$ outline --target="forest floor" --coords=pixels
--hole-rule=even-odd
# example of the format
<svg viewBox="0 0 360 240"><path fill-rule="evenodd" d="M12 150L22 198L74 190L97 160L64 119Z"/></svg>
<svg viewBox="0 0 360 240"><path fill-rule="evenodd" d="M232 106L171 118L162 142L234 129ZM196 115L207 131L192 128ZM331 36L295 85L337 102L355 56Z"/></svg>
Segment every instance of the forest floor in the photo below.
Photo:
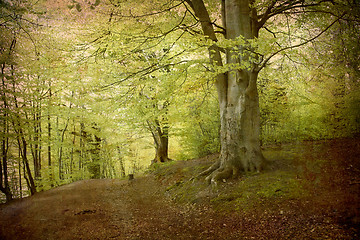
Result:
<svg viewBox="0 0 360 240"><path fill-rule="evenodd" d="M0 206L0 239L47 239L187 239L360 239L359 231L360 219L360 139L344 139L338 140L314 142L268 147L263 151L269 162L263 172L256 174L246 174L237 179L231 180L216 186L208 186L203 179L191 179L192 176L200 172L211 164L217 156L213 155L205 158L185 161L175 161L160 166L155 164L145 176L135 176L133 181L115 179L85 180L66 185Z"/></svg>

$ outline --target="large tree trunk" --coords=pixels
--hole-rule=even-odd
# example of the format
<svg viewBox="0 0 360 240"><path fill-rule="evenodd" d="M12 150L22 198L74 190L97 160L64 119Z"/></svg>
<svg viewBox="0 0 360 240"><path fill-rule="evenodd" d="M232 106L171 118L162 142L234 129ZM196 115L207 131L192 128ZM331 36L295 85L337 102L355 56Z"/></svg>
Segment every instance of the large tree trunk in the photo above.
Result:
<svg viewBox="0 0 360 240"><path fill-rule="evenodd" d="M238 175L239 171L259 171L264 160L260 146L260 124L259 101L256 81L257 83L258 71L256 65L250 62L248 47L239 45L236 51L226 50L226 63L230 66L240 65L244 67L231 69L225 74L219 74L216 83L218 94L220 110L221 126L221 152L219 161L218 161L201 175L209 175L207 179L211 182L215 183L220 180L226 179ZM223 24L226 29L226 39L233 39L242 37L247 40L258 36L257 22L255 17L257 13L250 6L249 0L223 0L222 3ZM202 0L187 1L191 6L200 20L204 34L216 43L217 40L208 13ZM222 59L218 48L214 45L209 48L210 58L212 64L222 66Z"/></svg>
<svg viewBox="0 0 360 240"><path fill-rule="evenodd" d="M169 141L168 130L168 126L161 126L160 122L156 119L153 124L148 121L147 122L152 134L154 140L155 150L155 155L154 159L151 163L166 162L171 160L168 156L168 149Z"/></svg>
<svg viewBox="0 0 360 240"><path fill-rule="evenodd" d="M168 156L168 139L169 138L161 136L163 137L160 137L160 144L156 146L156 152L155 157L153 161L154 163L157 162L166 162L170 160Z"/></svg>

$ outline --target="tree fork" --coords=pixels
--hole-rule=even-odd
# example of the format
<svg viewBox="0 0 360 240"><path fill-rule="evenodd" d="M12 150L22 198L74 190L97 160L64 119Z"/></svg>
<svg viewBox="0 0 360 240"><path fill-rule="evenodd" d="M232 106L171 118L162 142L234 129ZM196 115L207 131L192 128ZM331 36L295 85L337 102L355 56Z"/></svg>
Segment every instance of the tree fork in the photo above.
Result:
<svg viewBox="0 0 360 240"><path fill-rule="evenodd" d="M260 144L260 119L259 102L256 83L258 73L258 69L255 63L250 63L250 67L238 69L231 69L226 73L221 73L217 75L216 84L218 95L220 111L221 129L221 151L219 160L208 169L198 175L201 176L208 175L207 180L211 183L215 183L222 180L238 176L240 171L260 171L264 158L261 151ZM255 9L250 9L250 0L221 0L222 5L221 9L223 26L226 30L226 39L236 39L242 36L245 40L254 38L258 36L258 24ZM201 24L204 35L213 41L215 44L209 47L209 56L211 64L222 67L223 63L219 48L216 46L217 38L207 10L202 0L187 0L186 2L190 5ZM235 65L249 62L250 61L246 47L239 45L237 47L240 51L226 51L226 62Z"/></svg>

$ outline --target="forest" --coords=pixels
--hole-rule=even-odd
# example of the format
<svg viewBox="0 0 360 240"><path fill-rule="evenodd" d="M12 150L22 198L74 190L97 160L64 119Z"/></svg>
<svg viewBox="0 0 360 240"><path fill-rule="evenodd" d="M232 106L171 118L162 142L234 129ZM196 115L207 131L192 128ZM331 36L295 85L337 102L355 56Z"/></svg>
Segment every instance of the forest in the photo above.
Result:
<svg viewBox="0 0 360 240"><path fill-rule="evenodd" d="M219 160L199 174L213 184L236 176L241 172L261 172L263 161L262 148L282 144L356 137L360 131L360 7L359 0L150 0L0 0L0 62L1 66L0 135L1 148L0 171L0 198L2 202L24 197L62 185L85 179L123 178L128 175L143 172L151 165L159 165L171 161L182 161L219 153Z"/></svg>

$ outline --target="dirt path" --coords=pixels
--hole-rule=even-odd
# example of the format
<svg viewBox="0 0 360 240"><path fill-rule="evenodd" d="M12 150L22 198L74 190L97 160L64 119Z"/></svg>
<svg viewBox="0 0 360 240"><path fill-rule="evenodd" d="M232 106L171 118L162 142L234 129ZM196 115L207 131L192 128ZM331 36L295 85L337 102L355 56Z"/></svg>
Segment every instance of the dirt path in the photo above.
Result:
<svg viewBox="0 0 360 240"><path fill-rule="evenodd" d="M0 239L91 239L212 239L216 238L210 229L214 223L211 219L211 214L205 214L201 211L175 205L164 196L163 191L152 177L147 177L136 179L131 182L116 180L83 180L45 192L39 193L32 197L11 203L0 208Z"/></svg>

